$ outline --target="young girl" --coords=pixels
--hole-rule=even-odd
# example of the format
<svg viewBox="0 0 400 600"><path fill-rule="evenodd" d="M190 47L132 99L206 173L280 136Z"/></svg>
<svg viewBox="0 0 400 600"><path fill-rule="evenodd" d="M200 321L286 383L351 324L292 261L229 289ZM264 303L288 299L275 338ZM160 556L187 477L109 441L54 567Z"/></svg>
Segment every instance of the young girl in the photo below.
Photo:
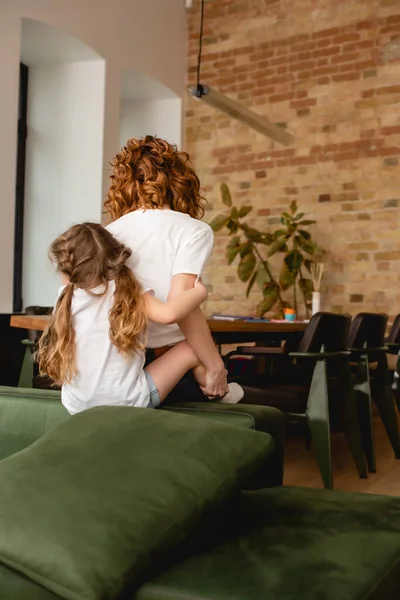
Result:
<svg viewBox="0 0 400 600"><path fill-rule="evenodd" d="M62 402L71 414L99 405L125 405L141 407L157 407L186 372L192 368L200 386L205 384L205 370L186 340L180 343L144 369L145 332L147 319L166 324L178 321L196 308L206 299L207 293L201 282L165 303L156 299L150 290L142 290L126 262L132 251L116 240L111 233L98 224L85 223L74 226L54 241L50 249L50 255L63 279L64 286L60 291L54 312L47 329L40 340L38 355L40 372L49 376L58 385L62 386Z"/></svg>

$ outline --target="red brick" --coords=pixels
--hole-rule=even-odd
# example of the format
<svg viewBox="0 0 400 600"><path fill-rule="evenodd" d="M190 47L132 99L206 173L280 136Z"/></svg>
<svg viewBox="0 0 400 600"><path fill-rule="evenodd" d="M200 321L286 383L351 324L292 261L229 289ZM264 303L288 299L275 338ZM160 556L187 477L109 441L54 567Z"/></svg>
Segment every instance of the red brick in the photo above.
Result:
<svg viewBox="0 0 400 600"><path fill-rule="evenodd" d="M304 42L306 43L296 44L291 47L291 51L292 53L296 53L305 51L309 50L313 50L316 46L315 42Z"/></svg>
<svg viewBox="0 0 400 600"><path fill-rule="evenodd" d="M326 38L319 40L317 43L317 48L324 48L331 45L332 43L332 39L330 38Z"/></svg>
<svg viewBox="0 0 400 600"><path fill-rule="evenodd" d="M356 150L352 152L341 152L333 155L333 160L336 162L341 162L350 160L354 160L358 158L359 158L359 154Z"/></svg>
<svg viewBox="0 0 400 600"><path fill-rule="evenodd" d="M332 63L351 62L353 62L359 58L359 53L348 53L344 54L340 54L339 56L334 56L332 59Z"/></svg>
<svg viewBox="0 0 400 600"><path fill-rule="evenodd" d="M282 65L287 64L288 60L289 59L285 56L280 56L282 57L278 57L271 59L270 63L273 65L277 66L278 65Z"/></svg>
<svg viewBox="0 0 400 600"><path fill-rule="evenodd" d="M295 100L291 102L290 103L290 108L297 109L307 108L313 106L317 105L317 99L315 98L305 98L307 99Z"/></svg>
<svg viewBox="0 0 400 600"><path fill-rule="evenodd" d="M350 33L344 34L339 35L334 38L333 39L333 43L336 44L341 44L347 42L354 42L359 40L361 35L355 32L354 33Z"/></svg>
<svg viewBox="0 0 400 600"><path fill-rule="evenodd" d="M394 85L390 86L386 86L381 88L376 88L376 93L378 96L388 94L393 94L400 93L400 85Z"/></svg>
<svg viewBox="0 0 400 600"><path fill-rule="evenodd" d="M310 69L314 68L316 64L314 60L310 60L308 61L304 61L293 63L291 66L291 70L292 72L309 70Z"/></svg>
<svg viewBox="0 0 400 600"><path fill-rule="evenodd" d="M400 14L396 15L394 15L388 16L385 20L386 23L389 24L396 23L400 23Z"/></svg>
<svg viewBox="0 0 400 600"><path fill-rule="evenodd" d="M385 135L400 134L400 125L397 125L393 126L382 127L381 132L384 136Z"/></svg>
<svg viewBox="0 0 400 600"><path fill-rule="evenodd" d="M274 150L270 153L273 157L277 158L290 157L294 156L295 152L295 150L291 148L287 148L289 149L275 150Z"/></svg>
<svg viewBox="0 0 400 600"><path fill-rule="evenodd" d="M391 156L400 155L400 147L384 147L378 149L378 154L381 156Z"/></svg>
<svg viewBox="0 0 400 600"><path fill-rule="evenodd" d="M313 53L314 58L315 57L325 57L337 55L340 53L340 47L336 46L332 46L324 49L315 50Z"/></svg>
<svg viewBox="0 0 400 600"><path fill-rule="evenodd" d="M381 34L394 33L396 33L400 31L400 24L396 24L398 23L381 28L380 32Z"/></svg>
<svg viewBox="0 0 400 600"><path fill-rule="evenodd" d="M374 96L375 94L375 89L370 89L368 90L364 90L362 93L362 97L365 98L370 98Z"/></svg>
<svg viewBox="0 0 400 600"><path fill-rule="evenodd" d="M332 28L316 32L312 35L313 39L317 39L325 37L334 36L339 34L339 28L335 27L336 28Z"/></svg>
<svg viewBox="0 0 400 600"><path fill-rule="evenodd" d="M295 166L306 165L315 164L317 161L316 156L303 156L299 157L294 157L290 159L289 160L289 164Z"/></svg>
<svg viewBox="0 0 400 600"><path fill-rule="evenodd" d="M360 74L358 73L341 73L343 74L334 75L332 76L332 80L338 82L352 81L360 78Z"/></svg>
<svg viewBox="0 0 400 600"><path fill-rule="evenodd" d="M294 93L292 92L288 92L290 93L278 94L270 96L268 100L272 103L292 100L294 97Z"/></svg>
<svg viewBox="0 0 400 600"><path fill-rule="evenodd" d="M317 78L317 82L319 85L323 85L331 83L330 82L330 78L326 76L325 77L321 77Z"/></svg>
<svg viewBox="0 0 400 600"><path fill-rule="evenodd" d="M364 20L366 21L359 22L356 27L358 31L359 30L370 29L374 28L375 24L375 22L371 20Z"/></svg>
<svg viewBox="0 0 400 600"><path fill-rule="evenodd" d="M257 215L260 216L269 216L271 211L269 210L271 209L263 208L257 210Z"/></svg>

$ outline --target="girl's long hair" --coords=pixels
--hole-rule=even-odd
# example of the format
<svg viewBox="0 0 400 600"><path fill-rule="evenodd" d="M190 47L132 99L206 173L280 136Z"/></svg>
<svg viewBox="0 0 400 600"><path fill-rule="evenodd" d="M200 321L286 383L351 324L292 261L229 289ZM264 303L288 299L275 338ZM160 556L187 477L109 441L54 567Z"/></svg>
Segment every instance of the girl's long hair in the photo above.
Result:
<svg viewBox="0 0 400 600"><path fill-rule="evenodd" d="M130 139L111 162L113 173L110 178L110 187L104 205L113 221L128 213L140 208L162 208L165 204L172 210L187 214L194 218L199 219L204 215L204 200L198 177L190 163L188 154L179 150L164 140L149 135L142 139Z"/></svg>
<svg viewBox="0 0 400 600"><path fill-rule="evenodd" d="M85 223L71 228L52 243L50 250L50 258L56 265L58 271L68 277L69 281L59 296L55 309L48 326L40 339L37 357L41 374L46 374L59 386L69 382L77 375L75 334L71 309L72 298L75 288L83 289L92 296L101 296L105 294L110 280L115 280L114 302L109 312L109 336L111 341L123 355L128 355L144 348L145 342L143 334L146 326L146 319L140 284L125 263L131 254L131 250L116 240L111 233L98 224ZM91 291L102 284L105 288L99 292Z"/></svg>

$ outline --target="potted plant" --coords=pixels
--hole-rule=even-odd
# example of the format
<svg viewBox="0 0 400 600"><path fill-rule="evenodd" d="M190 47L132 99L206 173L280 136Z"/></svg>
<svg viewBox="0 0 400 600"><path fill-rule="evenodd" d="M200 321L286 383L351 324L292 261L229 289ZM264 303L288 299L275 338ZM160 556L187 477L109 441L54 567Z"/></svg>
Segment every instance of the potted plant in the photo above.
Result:
<svg viewBox="0 0 400 600"><path fill-rule="evenodd" d="M239 256L237 271L240 280L247 283L246 297L248 297L254 285L258 286L262 294L262 300L257 304L256 315L261 317L275 308L279 318L283 318L285 308L293 308L298 315L299 305L299 297L301 297L308 317L310 312L313 289L313 280L309 277L318 263L317 254L322 252L318 245L314 242L308 228L316 222L305 218L305 214L300 211L295 200L291 202L288 211L282 212L280 229L270 232L263 232L248 225L244 219L252 210L252 205L234 206L228 186L224 182L220 187L223 204L229 209L226 213L217 216L209 223L215 233L227 228L230 238L226 248L226 257L229 265ZM276 254L282 258L277 274L275 274L276 257L272 262L271 260Z"/></svg>

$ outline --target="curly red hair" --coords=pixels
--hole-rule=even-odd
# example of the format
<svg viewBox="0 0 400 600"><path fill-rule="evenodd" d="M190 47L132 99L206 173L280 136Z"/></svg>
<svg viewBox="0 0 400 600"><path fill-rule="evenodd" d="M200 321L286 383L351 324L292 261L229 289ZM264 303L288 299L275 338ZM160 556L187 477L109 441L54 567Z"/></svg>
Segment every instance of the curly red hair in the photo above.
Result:
<svg viewBox="0 0 400 600"><path fill-rule="evenodd" d="M104 206L113 221L130 212L140 208L161 208L167 204L172 210L187 214L194 218L199 219L204 215L204 197L202 196L199 179L189 162L189 156L186 152L178 151L176 147L161 139L151 136L147 136L142 139L130 139L112 161L113 172L109 190L105 200Z"/></svg>

